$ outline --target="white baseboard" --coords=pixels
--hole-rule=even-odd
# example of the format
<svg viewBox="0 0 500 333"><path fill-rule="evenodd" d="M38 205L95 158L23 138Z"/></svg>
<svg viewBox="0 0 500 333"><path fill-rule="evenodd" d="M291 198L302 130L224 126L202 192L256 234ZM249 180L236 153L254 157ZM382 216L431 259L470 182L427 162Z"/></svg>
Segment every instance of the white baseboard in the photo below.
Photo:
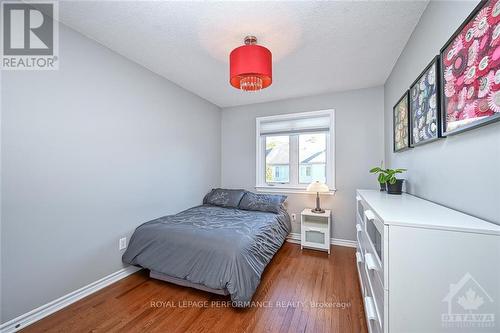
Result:
<svg viewBox="0 0 500 333"><path fill-rule="evenodd" d="M335 238L331 238L330 240L330 244L340 246L351 247L355 248L357 246L357 242L355 241L343 239ZM301 240L301 234L299 233L290 233L288 237L287 236L287 241L291 243L300 244Z"/></svg>
<svg viewBox="0 0 500 333"><path fill-rule="evenodd" d="M356 248L357 246L357 242L355 241L343 239L335 238L331 238L331 244L334 245L347 247Z"/></svg>
<svg viewBox="0 0 500 333"><path fill-rule="evenodd" d="M302 243L301 242L301 235L298 233L290 233L287 238L286 240L291 243L298 244Z"/></svg>
<svg viewBox="0 0 500 333"><path fill-rule="evenodd" d="M102 278L79 289L63 296L13 319L1 325L0 326L0 333L8 333L15 332L73 303L103 288L140 270L140 268L132 266L129 266Z"/></svg>

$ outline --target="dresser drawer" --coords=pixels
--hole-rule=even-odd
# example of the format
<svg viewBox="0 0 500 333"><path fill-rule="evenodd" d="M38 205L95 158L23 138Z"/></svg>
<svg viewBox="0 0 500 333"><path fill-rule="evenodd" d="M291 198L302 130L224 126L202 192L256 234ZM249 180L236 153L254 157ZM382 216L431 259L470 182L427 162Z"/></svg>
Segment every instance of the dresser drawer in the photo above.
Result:
<svg viewBox="0 0 500 333"><path fill-rule="evenodd" d="M384 327L382 325L384 318L384 289L382 284L380 280L377 275L373 274L373 270L369 268L370 254L365 259L365 271L367 284L364 288L369 289L369 293L373 299L374 305L377 313L378 321L380 324L380 328Z"/></svg>
<svg viewBox="0 0 500 333"><path fill-rule="evenodd" d="M364 224L364 219L358 215L356 213L356 223L360 225L364 228L365 222Z"/></svg>
<svg viewBox="0 0 500 333"><path fill-rule="evenodd" d="M360 287L362 295L363 296L365 296L366 292L365 288L367 281L366 271L365 270L365 266L362 254L360 252L356 252L356 261L358 274L360 282Z"/></svg>
<svg viewBox="0 0 500 333"><path fill-rule="evenodd" d="M362 242L362 238L363 230L361 224L357 223L359 224L356 224L356 234L357 248L359 252L361 252L362 255L364 255L364 248L365 248Z"/></svg>
<svg viewBox="0 0 500 333"><path fill-rule="evenodd" d="M356 225L356 233L358 246L363 255L364 256L368 251L369 246L370 248L370 243L366 233L366 231L360 224Z"/></svg>
<svg viewBox="0 0 500 333"><path fill-rule="evenodd" d="M367 241L363 243L365 258L368 254L368 258L364 260L370 269L369 273L372 275L377 276L384 288L387 288L386 283L384 280L384 256L385 252L384 245L385 247L384 241L386 230L383 224L370 209L365 211L365 229L364 236Z"/></svg>
<svg viewBox="0 0 500 333"><path fill-rule="evenodd" d="M374 281L378 280L381 285L385 288L384 279L384 273L383 268L378 260L374 251L369 245L368 247L364 252L364 256L363 256L367 269L370 279Z"/></svg>
<svg viewBox="0 0 500 333"><path fill-rule="evenodd" d="M369 333L377 333L382 332L382 327L379 321L375 306L374 300L369 291L368 291L366 295L364 296L363 300L365 312L366 320L368 328Z"/></svg>
<svg viewBox="0 0 500 333"><path fill-rule="evenodd" d="M372 211L370 206L365 203L363 199L356 198L356 226L357 248L357 263L358 273L361 283L361 289L363 296L368 329L370 333L376 333L383 332L384 326L384 305L385 300L384 295L387 291L384 287L384 271L383 256L385 252L384 245L384 241L386 229L383 223L379 219L377 215Z"/></svg>
<svg viewBox="0 0 500 333"><path fill-rule="evenodd" d="M382 329L378 323L374 321L372 321L368 324L370 325L369 330L370 333L382 333L383 331Z"/></svg>
<svg viewBox="0 0 500 333"><path fill-rule="evenodd" d="M364 208L363 202L361 198L362 197L356 196L356 217L362 221L363 220L365 207Z"/></svg>

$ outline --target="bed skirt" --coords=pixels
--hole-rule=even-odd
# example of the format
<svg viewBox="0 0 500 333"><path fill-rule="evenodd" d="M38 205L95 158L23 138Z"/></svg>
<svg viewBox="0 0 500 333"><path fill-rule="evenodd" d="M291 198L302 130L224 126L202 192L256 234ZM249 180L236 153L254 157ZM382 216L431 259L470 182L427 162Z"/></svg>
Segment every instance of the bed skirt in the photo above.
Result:
<svg viewBox="0 0 500 333"><path fill-rule="evenodd" d="M160 280L175 284L186 287L189 287L208 292L220 295L229 295L228 289L213 289L203 285L190 282L186 280L174 277L164 274L160 273L150 270L150 276L151 278Z"/></svg>

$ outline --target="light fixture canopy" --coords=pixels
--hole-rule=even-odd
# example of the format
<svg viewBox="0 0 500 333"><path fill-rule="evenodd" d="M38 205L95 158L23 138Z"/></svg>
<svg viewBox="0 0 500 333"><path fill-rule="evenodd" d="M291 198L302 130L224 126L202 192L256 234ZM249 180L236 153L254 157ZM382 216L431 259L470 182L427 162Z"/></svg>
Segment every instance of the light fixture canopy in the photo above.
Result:
<svg viewBox="0 0 500 333"><path fill-rule="evenodd" d="M230 54L230 84L234 87L246 91L257 91L266 88L272 84L272 53L266 48L257 44L257 38L254 36L247 36L244 41L245 45L239 47L233 50Z"/></svg>

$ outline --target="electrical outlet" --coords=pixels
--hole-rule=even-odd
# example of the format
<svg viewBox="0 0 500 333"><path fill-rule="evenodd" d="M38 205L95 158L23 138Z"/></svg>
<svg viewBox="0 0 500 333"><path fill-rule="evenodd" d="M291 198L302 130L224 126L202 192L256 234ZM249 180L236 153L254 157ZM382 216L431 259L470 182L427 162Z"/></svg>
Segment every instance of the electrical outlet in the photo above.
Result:
<svg viewBox="0 0 500 333"><path fill-rule="evenodd" d="M297 221L296 220L296 214L291 214L292 223L293 222Z"/></svg>
<svg viewBox="0 0 500 333"><path fill-rule="evenodd" d="M126 248L127 246L127 241L125 236L124 238L120 238L119 241L119 250L122 250Z"/></svg>

